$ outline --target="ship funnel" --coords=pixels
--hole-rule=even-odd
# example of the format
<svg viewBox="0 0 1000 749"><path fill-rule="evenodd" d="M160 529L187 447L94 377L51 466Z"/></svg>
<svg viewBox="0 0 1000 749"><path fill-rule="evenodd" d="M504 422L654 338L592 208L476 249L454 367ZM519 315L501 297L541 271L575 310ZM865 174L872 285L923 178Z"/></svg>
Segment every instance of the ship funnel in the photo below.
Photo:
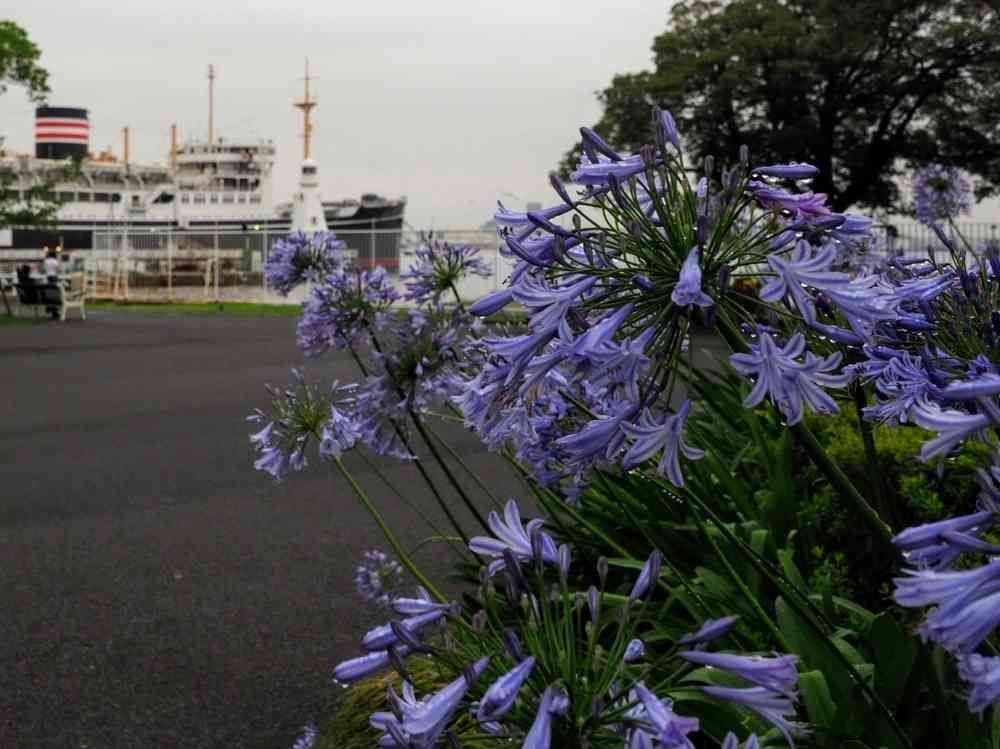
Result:
<svg viewBox="0 0 1000 749"><path fill-rule="evenodd" d="M88 109L79 108L45 106L36 108L35 139L35 154L37 158L47 159L86 158L89 150L89 132Z"/></svg>

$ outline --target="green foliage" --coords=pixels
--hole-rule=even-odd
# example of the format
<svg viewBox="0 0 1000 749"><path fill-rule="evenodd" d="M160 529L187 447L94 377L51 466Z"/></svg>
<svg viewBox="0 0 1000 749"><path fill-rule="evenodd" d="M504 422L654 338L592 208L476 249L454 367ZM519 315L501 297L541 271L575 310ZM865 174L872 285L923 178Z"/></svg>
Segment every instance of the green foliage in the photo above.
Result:
<svg viewBox="0 0 1000 749"><path fill-rule="evenodd" d="M938 0L916 3L905 0L684 0L673 5L669 27L653 41L654 70L616 76L600 96L605 112L596 129L615 145L633 150L644 143L650 103L672 108L687 144L697 157L732 153L746 143L758 162L809 161L822 170L814 189L828 193L837 211L858 203L894 211L901 205L894 180L901 168L933 161L954 164L982 178L976 189L980 196L995 192L1000 180L1000 18L996 4L982 0ZM569 153L563 167L575 166L578 152Z"/></svg>
<svg viewBox="0 0 1000 749"><path fill-rule="evenodd" d="M46 95L49 91L47 71L39 65L41 51L22 27L12 21L0 21L0 94L5 93L10 84L24 86L30 99L40 103L44 101Z"/></svg>

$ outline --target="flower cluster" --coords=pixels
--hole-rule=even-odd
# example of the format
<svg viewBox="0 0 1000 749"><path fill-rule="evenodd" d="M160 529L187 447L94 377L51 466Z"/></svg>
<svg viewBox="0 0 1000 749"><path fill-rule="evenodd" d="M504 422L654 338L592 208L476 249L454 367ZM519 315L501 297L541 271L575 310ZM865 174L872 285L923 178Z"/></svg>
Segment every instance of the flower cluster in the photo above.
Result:
<svg viewBox="0 0 1000 749"><path fill-rule="evenodd" d="M328 275L313 289L303 304L303 313L297 328L297 344L306 355L316 356L330 349L346 349L360 342L363 337L382 327L385 322L385 313L399 296L384 268L378 267L373 270L348 269L341 267Z"/></svg>
<svg viewBox="0 0 1000 749"><path fill-rule="evenodd" d="M356 589L361 597L368 601L383 606L388 606L396 596L396 592L402 581L403 569L399 563L391 558L384 552L377 550L369 550L364 553L361 563L356 568L354 579Z"/></svg>
<svg viewBox="0 0 1000 749"><path fill-rule="evenodd" d="M761 299L773 306L787 301L809 325L826 336L857 344L893 312L867 301L872 282L831 270L841 246L859 246L870 239L868 218L832 212L822 194L794 192L782 183L800 184L818 174L814 166L797 163L750 168L746 148L733 168L717 170L713 158L706 159L701 180L690 183L671 114L659 110L654 117L656 145L621 155L589 128L582 128L583 158L573 177L575 189L552 176L550 181L561 202L540 211L520 214L501 208L495 217L506 254L517 261L508 287L485 297L471 307L473 314L488 315L516 301L530 313L526 331L484 338L486 362L457 400L468 421L491 447L509 447L543 484L572 480L563 490L574 497L594 467L621 462L625 469L659 456L657 470L679 487L685 482L679 457L697 461L703 450L684 442L682 433L693 404L672 400L687 339L697 323L732 330L746 314L745 300L732 283L769 265L775 276L761 291ZM733 362L758 380L748 406L769 393L793 422L801 417L804 403L829 414L838 408L823 387L843 387L852 377L839 371L840 356L820 357L806 350L804 338L792 337L784 347L763 336L759 344ZM817 310L819 292L834 312L825 315Z"/></svg>
<svg viewBox="0 0 1000 749"><path fill-rule="evenodd" d="M935 642L958 659L960 675L972 686L968 700L970 710L980 714L992 704L1000 702L1000 658L980 655L977 651L1000 624L1000 546L988 538L996 524L1000 510L1000 468L994 466L987 472L980 472L981 491L977 512L904 530L892 540L912 566L904 571L904 576L895 579L894 600L903 607L933 607L917 630L922 639ZM988 562L974 567L970 560L985 555Z"/></svg>
<svg viewBox="0 0 1000 749"><path fill-rule="evenodd" d="M454 295L456 301L461 302L458 290L458 286L461 280L471 274L490 278L492 271L481 258L477 257L480 248L467 245L453 245L430 238L416 250L416 262L410 266L409 271L401 276L407 287L406 299L422 303L439 303L444 295Z"/></svg>
<svg viewBox="0 0 1000 749"><path fill-rule="evenodd" d="M951 220L972 209L972 196L970 184L956 167L941 165L930 165L916 170L912 179L912 188L914 196L914 211L919 222L929 225Z"/></svg>
<svg viewBox="0 0 1000 749"><path fill-rule="evenodd" d="M264 269L264 274L267 285L285 296L294 288L305 282L319 282L329 274L342 267L344 260L343 251L347 246L345 242L336 238L333 232L319 232L308 234L301 232L295 232L276 242L269 252Z"/></svg>
<svg viewBox="0 0 1000 749"><path fill-rule="evenodd" d="M638 634L647 618L655 615L654 606L646 604L660 581L662 555L655 551L642 567L626 597L609 590L607 562L598 563L598 582L584 594L569 591L567 580L573 573L570 548L556 546L537 519L523 524L517 503L510 501L502 518L491 514L490 527L495 535L472 538L470 549L493 560L482 572L475 614L458 617L456 608L422 599L396 599L390 606L405 618L371 630L361 642L370 654L337 665L334 677L349 682L391 665L404 679L401 694L390 689L389 710L371 715L370 724L382 733L379 746L430 747L448 733L456 743L464 731L491 735L531 749L584 745L694 747L689 737L700 732L700 719L682 714L667 693L700 674L689 667L721 669L751 684L746 687L704 686L702 692L739 710L748 709L783 732L790 744L802 730L794 721L798 677L795 657L708 653L705 645L726 636L736 623L735 616L706 622L697 631L681 638L669 656L677 661L677 673L658 696L646 683L651 674L645 643ZM403 659L415 651L432 655L441 667L457 675L447 686L419 698ZM426 627L447 621L447 634L432 641ZM728 735L725 747L739 747L735 734ZM744 747L757 747L757 737L750 736Z"/></svg>
<svg viewBox="0 0 1000 749"><path fill-rule="evenodd" d="M246 419L262 428L250 436L250 443L258 454L254 467L271 475L277 481L290 472L303 470L307 464L307 448L311 442L316 442L319 456L323 458L339 457L343 451L351 449L360 436L349 413L353 408L352 387L342 387L336 382L325 392L307 382L300 370L292 369L293 384L281 392L268 384L267 388L272 397L270 416L259 408Z"/></svg>

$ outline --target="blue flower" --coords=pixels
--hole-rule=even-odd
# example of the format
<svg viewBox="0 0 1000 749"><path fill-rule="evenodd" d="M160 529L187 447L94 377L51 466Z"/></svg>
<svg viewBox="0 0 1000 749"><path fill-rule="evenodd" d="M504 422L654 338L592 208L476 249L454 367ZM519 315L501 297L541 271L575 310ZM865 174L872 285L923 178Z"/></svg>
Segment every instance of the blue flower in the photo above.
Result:
<svg viewBox="0 0 1000 749"><path fill-rule="evenodd" d="M405 281L407 289L406 299L420 303L437 302L443 294L453 293L457 294L457 286L467 275L492 276L492 271L483 260L477 257L479 248L468 245L454 245L433 241L416 249L416 261L400 278Z"/></svg>
<svg viewBox="0 0 1000 749"><path fill-rule="evenodd" d="M990 424L990 418L983 414L971 414L951 409L943 410L936 404L917 402L910 411L913 419L919 426L938 433L938 437L923 444L920 455L922 460L928 461L935 457L947 454L967 439L983 432Z"/></svg>
<svg viewBox="0 0 1000 749"><path fill-rule="evenodd" d="M342 251L347 247L346 243L340 240L331 232L317 232L311 235L300 232L295 232L276 242L268 253L267 261L264 267L264 275L266 284L284 296L298 285L307 281L318 281L337 269L343 261Z"/></svg>
<svg viewBox="0 0 1000 749"><path fill-rule="evenodd" d="M525 526L522 522L518 506L512 498L505 504L503 520L492 510L486 521L496 537L477 536L470 539L469 548L476 554L497 558L489 564L489 574L494 574L504 567L502 556L505 549L510 549L518 561L530 561L535 559L531 537L534 533L540 534L541 562L553 564L558 563L558 550L551 536L540 530L544 522L541 518L532 520Z"/></svg>
<svg viewBox="0 0 1000 749"><path fill-rule="evenodd" d="M339 682L346 683L351 683L365 678L387 667L390 663L389 652L385 650L371 653L339 663L334 670L334 679ZM407 655L410 651L406 646L396 647L396 653L401 656Z"/></svg>
<svg viewBox="0 0 1000 749"><path fill-rule="evenodd" d="M874 368L881 369L878 378L875 382L875 387L880 397L876 405L865 408L865 417L873 420L894 425L908 422L914 409L919 406L923 409L931 408L931 404L940 394L940 390L931 382L922 359L900 351L900 355L885 361L874 361Z"/></svg>
<svg viewBox="0 0 1000 749"><path fill-rule="evenodd" d="M981 567L958 571L939 571L924 569L904 571L906 576L893 579L896 586L894 598L898 604L909 607L936 606L917 631L924 637L934 641L950 652L966 654L973 652L1000 623L1000 561L993 561Z"/></svg>
<svg viewBox="0 0 1000 749"><path fill-rule="evenodd" d="M973 653L959 660L959 674L972 688L968 697L969 710L981 716L988 707L1000 701L1000 657L988 657Z"/></svg>
<svg viewBox="0 0 1000 749"><path fill-rule="evenodd" d="M699 645L710 641L726 634L735 624L739 618L738 616L730 616L712 620L706 620L697 632L684 635L678 642L679 645Z"/></svg>
<svg viewBox="0 0 1000 749"><path fill-rule="evenodd" d="M627 646L623 657L623 661L628 664L636 663L643 658L646 652L644 642L636 637L630 641Z"/></svg>
<svg viewBox="0 0 1000 749"><path fill-rule="evenodd" d="M939 165L930 165L914 172L912 186L914 197L914 207L918 221L928 225L956 218L961 214L970 211L972 206L972 198L970 185L957 168Z"/></svg>
<svg viewBox="0 0 1000 749"><path fill-rule="evenodd" d="M486 691L480 701L476 715L478 722L489 722L496 721L507 713L513 706L521 686L530 675L535 665L535 657L528 657L512 669L497 679Z"/></svg>
<svg viewBox="0 0 1000 749"><path fill-rule="evenodd" d="M362 639L361 644L364 649L371 652L385 650L394 645L398 642L398 637L391 624L384 624L376 627L368 631ZM400 625L407 630L410 634L415 635L423 628L442 619L446 613L446 609L439 609L429 611L401 620Z"/></svg>
<svg viewBox="0 0 1000 749"><path fill-rule="evenodd" d="M836 259L837 250L831 243L821 248L814 254L812 246L807 241L798 241L791 257L787 259L778 254L769 255L767 259L768 263L777 275L762 287L759 293L760 298L768 302L777 302L790 295L806 322L814 324L816 317L814 300L804 287L807 286L822 290L844 286L850 282L850 278L845 274L829 270L830 266Z"/></svg>
<svg viewBox="0 0 1000 749"><path fill-rule="evenodd" d="M562 715L569 709L569 700L561 691L554 687L548 686L545 691L539 705L536 717L522 744L522 749L549 749L551 741L551 724L553 715Z"/></svg>
<svg viewBox="0 0 1000 749"><path fill-rule="evenodd" d="M509 288L504 288L487 295L470 306L469 311L472 315L485 317L497 313L510 303L513 299L513 290Z"/></svg>
<svg viewBox="0 0 1000 749"><path fill-rule="evenodd" d="M699 249L696 245L690 251L682 265L677 283L671 294L671 300L676 304L683 307L694 305L702 307L708 307L714 304L713 300L701 289L702 273L699 261Z"/></svg>
<svg viewBox="0 0 1000 749"><path fill-rule="evenodd" d="M296 740L291 749L313 749L318 739L318 732L314 724L309 724L303 727L303 732Z"/></svg>
<svg viewBox="0 0 1000 749"><path fill-rule="evenodd" d="M795 717L795 709L793 700L785 694L762 687L740 688L705 686L701 690L711 696L749 708L780 730L790 746L794 747L793 733L802 733L802 729L789 719Z"/></svg>
<svg viewBox="0 0 1000 749"><path fill-rule="evenodd" d="M634 716L648 725L650 729L641 729L645 732L653 734L653 738L663 746L679 749L693 749L693 745L687 737L688 734L698 731L700 725L698 719L679 715L673 711L673 704L671 700L661 700L648 689L642 680L634 685L634 694L642 704L643 713Z"/></svg>
<svg viewBox="0 0 1000 749"><path fill-rule="evenodd" d="M354 579L356 590L366 600L382 605L389 605L393 598L394 590L401 584L403 570L400 564L381 551L377 550L371 550L364 553L361 562L356 569Z"/></svg>
<svg viewBox="0 0 1000 749"><path fill-rule="evenodd" d="M629 595L629 599L634 601L639 599L646 595L651 586L658 581L663 557L662 553L658 550L653 550L642 568L638 577L635 582Z"/></svg>
<svg viewBox="0 0 1000 749"><path fill-rule="evenodd" d="M790 164L763 166L756 167L751 170L751 174L795 181L810 179L816 176L820 173L818 168L812 165L805 163L788 163Z"/></svg>
<svg viewBox="0 0 1000 749"><path fill-rule="evenodd" d="M784 347L779 348L769 333L761 332L758 345L751 346L751 353L732 354L730 361L734 368L742 374L756 376L757 380L743 405L751 409L768 396L787 418L790 425L801 420L804 413L804 403L820 414L834 414L840 411L833 399L821 387L843 388L854 378L851 372L831 373L840 363L842 355L838 352L824 358L819 358L805 350L805 340L801 333L795 334ZM805 352L805 361L801 363L794 359Z"/></svg>
<svg viewBox="0 0 1000 749"><path fill-rule="evenodd" d="M393 702L401 717L397 717L391 713L377 713L370 719L374 726L388 732L390 739L384 743L380 742L380 746L399 747L417 747L429 749L434 746L454 714L470 685L464 674L441 690L421 700L416 700L412 690L404 693L404 699L396 698ZM487 669L490 657L483 657L468 668L469 676L478 677ZM406 742L400 744L396 737Z"/></svg>
<svg viewBox="0 0 1000 749"><path fill-rule="evenodd" d="M431 598L428 592L422 587L417 586L417 598L403 597L405 596L394 597L390 603L392 610L399 614L406 616L411 616L424 613L435 610L447 610L451 608L451 604L435 602Z"/></svg>
<svg viewBox="0 0 1000 749"><path fill-rule="evenodd" d="M637 424L623 423L622 428L625 433L636 440L623 457L622 465L626 470L644 462L661 450L664 452L657 467L658 472L680 488L685 484L680 468L679 454L683 454L688 460L697 460L704 456L704 451L687 445L683 437L683 429L692 408L692 401L687 398L676 413L657 420L648 409L644 409Z"/></svg>
<svg viewBox="0 0 1000 749"><path fill-rule="evenodd" d="M782 655L774 657L750 656L734 654L714 653L702 651L685 651L679 653L680 657L697 664L719 668L728 671L757 685L791 696L795 694L798 678L797 667L798 657L794 655Z"/></svg>
<svg viewBox="0 0 1000 749"><path fill-rule="evenodd" d="M740 744L739 740L732 732L728 733L723 742L721 749L741 749ZM743 745L742 749L759 749L760 746L758 737L752 733Z"/></svg>

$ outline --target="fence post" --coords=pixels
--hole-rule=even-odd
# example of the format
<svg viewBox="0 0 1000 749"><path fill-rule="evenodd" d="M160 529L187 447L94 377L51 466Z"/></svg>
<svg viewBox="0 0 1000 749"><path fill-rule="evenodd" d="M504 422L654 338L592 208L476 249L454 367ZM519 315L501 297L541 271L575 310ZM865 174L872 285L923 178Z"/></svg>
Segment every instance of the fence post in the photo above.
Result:
<svg viewBox="0 0 1000 749"><path fill-rule="evenodd" d="M172 289L172 264L173 246L175 239L174 229L172 228L168 230L167 241L167 278L168 298L169 302L173 300Z"/></svg>
<svg viewBox="0 0 1000 749"><path fill-rule="evenodd" d="M215 300L217 304L220 300L219 289L219 280L220 276L219 263L219 231L217 225L213 234L214 240L214 244L213 263Z"/></svg>

